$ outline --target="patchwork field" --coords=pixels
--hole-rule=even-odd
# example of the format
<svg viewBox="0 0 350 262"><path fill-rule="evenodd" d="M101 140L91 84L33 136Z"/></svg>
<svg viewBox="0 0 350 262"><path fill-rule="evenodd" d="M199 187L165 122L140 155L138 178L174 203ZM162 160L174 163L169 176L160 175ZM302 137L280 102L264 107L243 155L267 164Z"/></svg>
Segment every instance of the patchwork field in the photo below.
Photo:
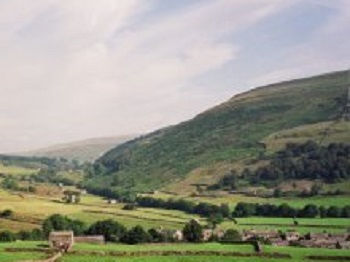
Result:
<svg viewBox="0 0 350 262"><path fill-rule="evenodd" d="M60 202L60 199L56 197L45 197L27 194L12 194L6 191L0 190L0 210L11 209L15 214L13 219L0 219L0 230L8 229L16 232L22 230L32 229L36 227L40 227L43 220L50 215L58 213L72 218L81 220L89 224L99 220L110 219L114 219L129 227L141 225L147 228L163 226L164 228L175 229L182 228L190 219L197 216L186 214L182 212L147 208L142 208L132 211L122 210L123 204L108 205L105 199L96 196L88 195L82 196L82 201L78 204L67 204Z"/></svg>
<svg viewBox="0 0 350 262"><path fill-rule="evenodd" d="M121 223L130 228L137 225L141 225L147 229L151 228L162 227L170 229L182 229L185 224L192 218L199 218L205 225L206 219L192 214L188 214L180 211L149 208L141 208L131 211L123 210L123 204L110 205L103 199L99 197L90 195L83 195L81 203L77 204L67 204L60 202L60 199L56 197L41 196L28 194L12 194L6 191L0 191L0 210L10 209L14 211L14 216L10 219L0 218L0 231L5 229L17 232L21 230L29 230L40 227L43 220L50 215L58 213L74 219L78 219L90 224L98 220L113 219ZM323 219L317 218L311 219L297 218L299 225L295 226L292 218L259 218L245 218L237 219L238 223L236 225L231 221L227 220L219 226L224 229L235 228L239 230L255 228L262 230L269 229L276 229L284 231L294 229L298 230L302 233L315 232L343 232L350 228L350 219L332 218ZM287 202L295 206L302 206L308 203L312 203L323 204L327 206L335 204L341 206L349 203L349 199L346 197L327 198L293 199L286 201L286 199L273 199L272 203ZM232 195L228 198L188 198L193 201L206 201L217 204L224 203L229 203L233 207L238 201L255 202L261 202L267 199L249 198L241 196Z"/></svg>

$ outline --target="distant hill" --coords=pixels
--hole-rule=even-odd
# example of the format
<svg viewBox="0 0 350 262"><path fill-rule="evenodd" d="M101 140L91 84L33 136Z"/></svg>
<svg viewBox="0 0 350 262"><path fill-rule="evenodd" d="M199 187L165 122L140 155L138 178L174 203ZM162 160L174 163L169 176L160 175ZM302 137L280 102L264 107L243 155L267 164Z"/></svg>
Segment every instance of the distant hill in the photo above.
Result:
<svg viewBox="0 0 350 262"><path fill-rule="evenodd" d="M89 187L109 188L115 190L145 191L180 183L182 189L181 181L189 180L193 183L201 183L208 177L219 176L233 166L240 164L243 160L252 159L274 147L274 137L283 138L293 137L293 132L301 132L307 139L314 138L320 141L319 129L324 132L323 126L340 119L347 101L347 71L332 73L260 87L233 97L228 101L209 110L197 116L193 119L133 140L116 147L97 160L96 165L98 175L87 183ZM337 132L332 132L332 136L324 140L328 142L333 139L340 141L350 142L349 122L338 126L341 137L337 138ZM281 147L282 139L280 139L275 146ZM311 133L306 132L309 127L313 129ZM197 177L191 181L190 177ZM312 132L317 132L315 137Z"/></svg>
<svg viewBox="0 0 350 262"><path fill-rule="evenodd" d="M16 155L28 156L32 156L54 158L65 158L69 160L77 160L81 162L86 162L84 161L92 162L103 155L105 153L118 145L136 137L136 135L127 135L123 136L109 137L97 138L93 138L74 142L55 145L40 149L19 153Z"/></svg>

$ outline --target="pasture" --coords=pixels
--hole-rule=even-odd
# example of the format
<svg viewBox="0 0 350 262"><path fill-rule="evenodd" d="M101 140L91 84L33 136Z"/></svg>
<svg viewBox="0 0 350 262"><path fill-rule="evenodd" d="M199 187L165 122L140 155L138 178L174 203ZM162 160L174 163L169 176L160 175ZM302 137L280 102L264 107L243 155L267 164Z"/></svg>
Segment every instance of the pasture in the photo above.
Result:
<svg viewBox="0 0 350 262"><path fill-rule="evenodd" d="M193 218L198 218L205 225L206 219L192 214L188 214L180 211L138 207L135 211L123 210L123 204L107 204L106 200L100 197L91 195L83 195L79 204L66 204L60 201L59 196L45 196L23 193L20 195L0 190L0 210L10 209L14 211L14 216L11 218L0 218L0 230L9 230L16 232L23 230L30 230L40 227L43 220L50 215L58 213L73 219L77 219L89 224L99 220L111 219L116 220L129 228L138 225L142 225L145 229L156 228L161 226L168 229L182 229L187 222ZM234 224L232 221L226 220L219 227L225 229L234 228L239 230L255 228L261 230L272 229L276 229L284 231L296 229L302 233L315 232L345 232L350 226L350 219L330 218L325 219L317 218L310 219L298 218L298 226L294 225L292 218L267 218L259 217L257 218L237 218L238 224ZM212 203L221 204L216 198ZM339 202L344 204L348 203L347 199ZM275 199L272 203L276 203L280 199ZM299 199L307 203L308 199ZM237 196L233 195L229 199L233 199ZM304 204L298 203L301 207ZM239 201L243 200L239 197Z"/></svg>
<svg viewBox="0 0 350 262"><path fill-rule="evenodd" d="M198 203L199 202L205 202L219 205L223 203L228 204L231 208L235 207L237 203L241 202L254 203L262 203L279 204L286 203L293 207L303 207L308 204L314 204L320 206L326 206L324 207L335 206L342 207L346 205L350 204L350 195L326 196L300 197L292 197L270 198L254 197L250 196L246 196L242 194L224 194L212 196L207 195L199 196L183 196L171 194L160 192L160 193L148 196L165 199L176 198L174 199L181 198ZM330 186L333 190L334 186L332 187Z"/></svg>
<svg viewBox="0 0 350 262"><path fill-rule="evenodd" d="M0 173L7 175L20 176L24 176L34 174L38 172L38 170L36 169L26 168L17 166L3 165L1 162L0 165Z"/></svg>
<svg viewBox="0 0 350 262"><path fill-rule="evenodd" d="M207 262L217 260L226 262L241 261L271 261L275 262L290 261L305 261L307 256L337 256L350 257L350 250L333 250L305 248L285 247L277 247L265 245L263 255L259 255L255 254L252 246L240 244L236 245L212 243L201 244L158 244L138 245L132 246L116 244L99 245L83 244L77 244L73 247L72 252L65 255L59 260L65 262L96 261L111 261L134 262L144 261L149 262ZM14 243L0 244L0 261L4 262L15 261L18 259L36 259L45 257L47 254L40 252L26 252L25 249L42 248L45 242L23 242L19 241ZM13 248L22 248L21 252L9 252L5 249L10 247ZM286 256L285 258L274 258L274 253ZM209 254L213 251L217 253ZM173 255L176 253L181 255ZM342 261L335 259L334 261Z"/></svg>

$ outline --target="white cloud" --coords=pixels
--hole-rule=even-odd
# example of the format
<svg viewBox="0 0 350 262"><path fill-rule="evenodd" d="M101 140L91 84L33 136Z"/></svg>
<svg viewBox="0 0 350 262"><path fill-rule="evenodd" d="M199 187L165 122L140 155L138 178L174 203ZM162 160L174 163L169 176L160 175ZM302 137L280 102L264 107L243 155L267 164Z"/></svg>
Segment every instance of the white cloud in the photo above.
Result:
<svg viewBox="0 0 350 262"><path fill-rule="evenodd" d="M175 10L170 10L165 14L152 12L158 1L134 0L72 0L68 1L50 0L14 0L10 1L0 0L0 72L1 76L0 95L0 147L2 151L19 150L41 146L51 143L88 137L147 131L183 120L223 99L223 96L215 93L215 86L210 86L212 93L207 93L194 83L195 79L220 70L227 64L234 63L236 58L240 56L241 48L234 41L234 35L245 30L269 17L279 13L301 1L260 0L254 1L210 0L203 2L189 1L188 5Z"/></svg>

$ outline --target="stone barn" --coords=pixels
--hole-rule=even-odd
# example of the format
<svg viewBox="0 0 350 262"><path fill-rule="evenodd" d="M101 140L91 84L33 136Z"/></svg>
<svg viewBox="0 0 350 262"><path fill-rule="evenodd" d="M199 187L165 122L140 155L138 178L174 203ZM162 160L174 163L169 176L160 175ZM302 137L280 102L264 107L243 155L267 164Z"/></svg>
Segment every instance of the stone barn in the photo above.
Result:
<svg viewBox="0 0 350 262"><path fill-rule="evenodd" d="M51 248L56 248L62 250L63 250L66 252L70 250L74 244L74 235L73 231L54 231L50 233L49 238L49 243Z"/></svg>
<svg viewBox="0 0 350 262"><path fill-rule="evenodd" d="M105 244L105 239L103 235L97 235L93 236L90 236L74 237L74 242L76 243L80 243L97 244L101 244L99 245Z"/></svg>

